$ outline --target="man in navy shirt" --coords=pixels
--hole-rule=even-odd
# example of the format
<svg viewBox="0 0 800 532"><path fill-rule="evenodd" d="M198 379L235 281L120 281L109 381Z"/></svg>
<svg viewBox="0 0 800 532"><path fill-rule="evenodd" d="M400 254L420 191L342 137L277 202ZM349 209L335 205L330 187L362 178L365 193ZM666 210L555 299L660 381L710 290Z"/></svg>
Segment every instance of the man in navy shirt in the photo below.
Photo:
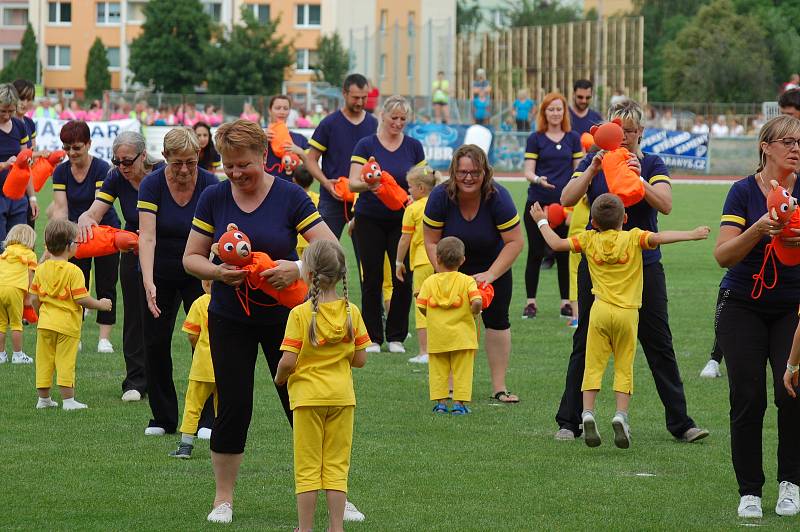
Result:
<svg viewBox="0 0 800 532"><path fill-rule="evenodd" d="M569 108L572 131L577 132L579 136L585 132L588 132L592 126L598 124L603 121L602 116L595 111L589 108L593 95L593 85L591 81L584 79L579 79L574 82L572 103Z"/></svg>

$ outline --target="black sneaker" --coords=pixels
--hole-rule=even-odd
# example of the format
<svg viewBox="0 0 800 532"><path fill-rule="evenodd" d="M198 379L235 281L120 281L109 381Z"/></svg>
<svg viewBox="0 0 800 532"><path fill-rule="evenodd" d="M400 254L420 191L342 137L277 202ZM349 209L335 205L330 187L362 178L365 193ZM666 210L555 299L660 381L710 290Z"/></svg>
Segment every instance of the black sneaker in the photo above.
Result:
<svg viewBox="0 0 800 532"><path fill-rule="evenodd" d="M180 442L178 447L176 450L169 453L169 456L174 458L187 459L191 458L192 453L193 449L193 445L188 443Z"/></svg>
<svg viewBox="0 0 800 532"><path fill-rule="evenodd" d="M562 305L560 309L560 313L561 317L566 318L572 319L572 306L568 303L566 303Z"/></svg>
<svg viewBox="0 0 800 532"><path fill-rule="evenodd" d="M522 318L525 319L531 318L535 318L537 313L537 308L534 303L530 303L525 306L522 314Z"/></svg>

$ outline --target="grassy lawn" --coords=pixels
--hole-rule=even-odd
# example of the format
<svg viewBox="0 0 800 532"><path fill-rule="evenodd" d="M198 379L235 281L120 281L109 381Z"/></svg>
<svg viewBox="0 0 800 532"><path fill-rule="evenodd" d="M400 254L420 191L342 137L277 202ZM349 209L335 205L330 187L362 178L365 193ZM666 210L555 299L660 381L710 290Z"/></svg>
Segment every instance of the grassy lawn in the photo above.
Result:
<svg viewBox="0 0 800 532"><path fill-rule="evenodd" d="M555 270L542 271L539 318L527 322L519 319L524 301L524 254L514 266L516 287L512 309L513 350L508 384L522 398L520 405L491 405L488 372L483 351L476 362L473 414L462 418L431 415L425 367L408 364L405 359L416 353L416 338L408 340L409 355L372 354L366 368L354 371L358 404L350 480L350 498L367 516L367 522L346 525L351 530L728 529L742 525L736 515L738 496L730 459L726 378L706 382L698 377L711 348L713 312L721 271L710 255L727 186L675 185L673 214L662 218L662 229L688 229L703 223L715 228L708 242L669 245L664 251L674 344L685 384L690 415L713 435L695 446L676 442L665 429L663 410L641 351L636 361L636 389L631 412L633 443L629 451L616 450L610 437L613 398L608 377L597 408L604 445L590 450L582 442L556 442L554 416L562 390L572 333L559 316ZM117 354L96 354L97 328L91 317L84 329L83 350L78 359L77 398L91 407L81 412L36 411L33 366L0 365L0 474L7 504L0 516L0 529L51 530L190 530L213 528L204 521L215 493L207 442L198 442L191 461L167 458L178 437L153 438L142 435L150 414L147 402L122 404L121 310L113 338ZM296 525L291 438L262 357L258 364L254 416L236 494L234 528L285 531ZM776 436L774 406L765 418L766 483L762 524L777 529L795 528L800 521L774 515ZM185 336L177 326L173 342L174 375L182 406L191 354ZM524 202L524 185L509 185L521 209ZM26 328L26 352L34 354L35 330ZM326 528L320 508L317 529Z"/></svg>

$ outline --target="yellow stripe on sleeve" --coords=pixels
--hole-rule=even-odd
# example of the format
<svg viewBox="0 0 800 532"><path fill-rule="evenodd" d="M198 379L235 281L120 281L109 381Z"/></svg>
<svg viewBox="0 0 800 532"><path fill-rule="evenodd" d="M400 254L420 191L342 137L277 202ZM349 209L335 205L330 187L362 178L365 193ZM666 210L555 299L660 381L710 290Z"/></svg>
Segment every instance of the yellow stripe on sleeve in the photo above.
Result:
<svg viewBox="0 0 800 532"><path fill-rule="evenodd" d="M738 225L745 226L747 220L743 217L735 215L722 215L721 222L727 222L734 223Z"/></svg>
<svg viewBox="0 0 800 532"><path fill-rule="evenodd" d="M194 217L192 221L192 225L202 230L212 234L216 231L214 226L195 217Z"/></svg>
<svg viewBox="0 0 800 532"><path fill-rule="evenodd" d="M320 218L319 212L315 211L299 223L296 227L297 232L300 233L307 227L315 221Z"/></svg>
<svg viewBox="0 0 800 532"><path fill-rule="evenodd" d="M362 165L367 163L367 159L359 156L355 155L351 156L351 162L362 164Z"/></svg>
<svg viewBox="0 0 800 532"><path fill-rule="evenodd" d="M525 152L525 159L530 159L534 160L538 159L538 154L536 153Z"/></svg>
<svg viewBox="0 0 800 532"><path fill-rule="evenodd" d="M573 159L582 159L585 155L586 154L582 151L580 152L574 152L573 155Z"/></svg>
<svg viewBox="0 0 800 532"><path fill-rule="evenodd" d="M28 136L26 136L20 140L20 144L23 145L27 144L30 140L30 137Z"/></svg>
<svg viewBox="0 0 800 532"><path fill-rule="evenodd" d="M424 223L431 227L436 228L441 228L445 225L443 224L445 223L437 221L433 220L427 216L423 216L423 219Z"/></svg>
<svg viewBox="0 0 800 532"><path fill-rule="evenodd" d="M56 191L66 191L66 184L56 183L54 183L53 186L53 190Z"/></svg>
<svg viewBox="0 0 800 532"><path fill-rule="evenodd" d="M656 175L651 177L648 181L651 185L655 184L659 182L665 182L670 183L671 181L670 177L666 175Z"/></svg>
<svg viewBox="0 0 800 532"><path fill-rule="evenodd" d="M139 200L137 203L137 209L140 209L150 211L154 213L158 213L158 205L147 201Z"/></svg>
<svg viewBox="0 0 800 532"><path fill-rule="evenodd" d="M314 139L310 139L308 144L315 148L322 152L323 152L327 151L327 147L324 146L315 140Z"/></svg>
<svg viewBox="0 0 800 532"><path fill-rule="evenodd" d="M96 199L113 204L116 199L115 197L105 192L99 191L97 191L96 195Z"/></svg>
<svg viewBox="0 0 800 532"><path fill-rule="evenodd" d="M503 231L512 227L518 224L520 220L518 214L514 214L516 215L511 219L503 224L497 225L497 229L501 231Z"/></svg>

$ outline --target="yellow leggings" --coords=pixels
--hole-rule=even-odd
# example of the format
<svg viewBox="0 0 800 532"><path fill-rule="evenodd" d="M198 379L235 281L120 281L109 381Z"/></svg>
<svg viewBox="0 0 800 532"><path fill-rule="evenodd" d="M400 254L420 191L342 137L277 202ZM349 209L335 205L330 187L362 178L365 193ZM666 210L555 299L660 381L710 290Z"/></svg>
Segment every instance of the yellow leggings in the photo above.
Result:
<svg viewBox="0 0 800 532"><path fill-rule="evenodd" d="M73 389L75 385L76 363L77 355L80 338L66 335L52 330L39 328L37 334L36 355L35 359L36 371L36 388L51 388L54 370L57 374L57 385Z"/></svg>
<svg viewBox="0 0 800 532"><path fill-rule="evenodd" d="M449 394L448 382L451 371L453 375L453 401L471 402L475 350L470 349L436 353L429 353L429 378L430 400L445 400Z"/></svg>
<svg viewBox="0 0 800 532"><path fill-rule="evenodd" d="M587 336L585 368L581 390L600 390L603 376L612 351L614 356L614 376L613 389L617 392L633 394L633 367L636 345L639 316L639 309L623 308L605 302L596 298L591 309Z"/></svg>
<svg viewBox="0 0 800 532"><path fill-rule="evenodd" d="M216 414L218 402L218 396L216 393L216 384L212 382L195 381L190 379L188 385L185 400L185 404L182 423L179 431L184 434L196 434L202 409L210 396L214 394L214 408Z"/></svg>

